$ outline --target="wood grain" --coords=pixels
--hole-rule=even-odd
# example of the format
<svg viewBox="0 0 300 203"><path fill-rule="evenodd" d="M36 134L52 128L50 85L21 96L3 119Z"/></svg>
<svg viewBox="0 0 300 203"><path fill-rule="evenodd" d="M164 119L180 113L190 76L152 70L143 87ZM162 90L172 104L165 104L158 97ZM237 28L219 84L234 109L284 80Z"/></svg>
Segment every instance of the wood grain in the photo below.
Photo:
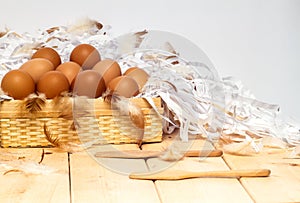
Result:
<svg viewBox="0 0 300 203"><path fill-rule="evenodd" d="M144 160L132 159L124 159L108 158L99 160L104 166L101 165L92 158L87 153L83 152L82 153L78 153L70 155L71 179L71 188L72 202L78 203L85 202L128 202L160 202L154 185L152 181L142 181L129 179L127 174L123 174L114 170L124 169L125 173L132 171L147 171L147 167Z"/></svg>
<svg viewBox="0 0 300 203"><path fill-rule="evenodd" d="M193 179L190 179L171 181L166 180L154 181L161 200L165 203L198 202L239 202L253 202L250 197L241 185L237 179L227 178L223 179L213 178L206 179L197 178ZM156 158L148 159L147 162L150 171L158 171L166 169L171 170L185 170L197 172L205 171L220 170L228 171L229 169L221 157L203 157L201 158L184 158L183 160L174 163L160 160ZM191 150L204 150L215 149L208 142L201 140L191 140L185 147ZM159 144L153 145L148 144L142 148L148 150L158 149L160 148ZM167 145L168 144L173 143L172 138L169 138Z"/></svg>
<svg viewBox="0 0 300 203"><path fill-rule="evenodd" d="M268 168L272 171L271 176L267 178L241 178L240 180L241 182L252 197L257 203L264 202L300 202L300 167L296 164L300 164L300 159L284 159L289 154L281 150L276 150L279 152L275 153L273 148L271 155L269 150L265 149L267 150L260 155L250 157L229 155L227 154L224 155L224 159L232 169L238 169L236 170L251 168L251 167Z"/></svg>
<svg viewBox="0 0 300 203"><path fill-rule="evenodd" d="M17 168L21 165L23 166L31 164L33 168L40 160L41 158L42 149L32 148L34 149L0 149L0 198L0 202L29 202L27 203L36 202L70 202L69 187L68 164L68 153L52 153L55 149L46 149L46 154L41 164L49 169L52 169L56 172L50 172L46 174L40 174L25 172L20 168L16 170L12 169L12 172L8 172L10 168Z"/></svg>

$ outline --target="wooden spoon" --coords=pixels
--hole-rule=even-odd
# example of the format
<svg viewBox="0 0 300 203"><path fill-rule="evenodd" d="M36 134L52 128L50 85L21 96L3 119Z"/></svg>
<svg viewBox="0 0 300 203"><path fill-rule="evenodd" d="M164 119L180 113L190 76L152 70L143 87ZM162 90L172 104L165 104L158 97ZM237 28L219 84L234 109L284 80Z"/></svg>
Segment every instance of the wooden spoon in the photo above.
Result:
<svg viewBox="0 0 300 203"><path fill-rule="evenodd" d="M136 159L151 158L155 158L161 156L164 152L157 151L139 150L123 150L119 151L115 150L117 151L104 151L98 152L94 155L99 158L129 158ZM220 150L189 150L185 152L183 152L183 157L219 157L223 155L223 152Z"/></svg>
<svg viewBox="0 0 300 203"><path fill-rule="evenodd" d="M267 177L270 175L271 171L268 169L256 169L252 170L241 170L219 171L215 171L199 172L195 172L180 170L167 170L160 172L152 174L146 173L133 173L129 175L129 178L133 179L150 180L179 180L193 178L231 178L252 177Z"/></svg>

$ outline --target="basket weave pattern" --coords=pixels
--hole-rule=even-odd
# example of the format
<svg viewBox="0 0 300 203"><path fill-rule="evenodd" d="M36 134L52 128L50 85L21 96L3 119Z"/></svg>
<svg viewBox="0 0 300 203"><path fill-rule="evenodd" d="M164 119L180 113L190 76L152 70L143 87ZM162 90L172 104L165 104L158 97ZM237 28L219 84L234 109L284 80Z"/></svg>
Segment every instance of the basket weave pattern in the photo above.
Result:
<svg viewBox="0 0 300 203"><path fill-rule="evenodd" d="M46 138L44 131L44 124L47 128L52 136L59 138L61 142L89 142L97 139L97 143L108 143L113 144L132 143L136 143L140 130L133 126L129 116L119 114L116 110L112 110L109 104L100 99L96 99L91 101L94 106L93 115L79 116L74 120L61 117L61 110L57 109L51 100L47 100L45 105L42 110L34 113L30 113L25 110L23 101L16 100L6 101L2 102L0 113L0 135L1 147L47 147L51 145ZM161 118L150 106L143 98L135 98L131 100L140 107L144 115L144 122L145 124L143 142L159 142L162 138L162 122ZM154 98L155 105L160 112L162 111L159 98ZM71 127L76 122L76 130ZM72 101L70 103L66 105L72 105Z"/></svg>

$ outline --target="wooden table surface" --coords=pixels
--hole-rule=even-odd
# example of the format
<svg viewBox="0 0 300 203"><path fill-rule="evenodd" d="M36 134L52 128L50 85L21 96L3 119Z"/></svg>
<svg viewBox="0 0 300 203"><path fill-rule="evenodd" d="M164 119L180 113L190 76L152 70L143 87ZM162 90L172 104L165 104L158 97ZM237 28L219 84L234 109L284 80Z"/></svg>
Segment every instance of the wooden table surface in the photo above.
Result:
<svg viewBox="0 0 300 203"><path fill-rule="evenodd" d="M300 159L287 159L287 151L279 149L267 149L259 155L251 156L240 156L225 154L221 157L212 157L201 159L197 158L186 158L172 165L170 169L182 169L192 171L226 170L241 169L257 169L264 168L272 170L270 177L262 178L199 178L171 181L160 181L138 180L129 179L127 175L112 171L106 165L102 165L93 157L84 151L73 153L62 152L54 148L44 148L45 155L43 161L39 164L43 149L39 148L11 149L0 148L0 202L79 202L151 202L161 202L165 203L184 202L278 202L300 202ZM146 171L169 163L156 158L142 159L101 158L113 165L123 166L130 171ZM207 142L197 140L192 143L192 149L202 149L207 147ZM143 150L161 149L164 143L144 144ZM128 149L137 149L137 145L118 145L117 148Z"/></svg>

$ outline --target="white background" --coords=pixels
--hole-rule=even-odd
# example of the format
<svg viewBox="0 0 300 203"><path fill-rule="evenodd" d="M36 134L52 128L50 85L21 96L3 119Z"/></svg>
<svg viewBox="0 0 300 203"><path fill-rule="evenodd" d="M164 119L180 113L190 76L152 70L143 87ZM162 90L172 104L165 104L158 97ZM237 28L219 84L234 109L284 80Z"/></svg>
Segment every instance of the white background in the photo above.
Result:
<svg viewBox="0 0 300 203"><path fill-rule="evenodd" d="M221 76L234 76L242 80L247 87L252 90L256 97L260 100L271 103L279 104L284 115L300 120L300 83L299 79L300 73L300 0L187 0L183 1L171 0L130 0L126 1L116 0L88 0L80 1L70 0L66 1L58 0L47 1L35 0L20 1L16 0L2 1L0 8L0 29L7 27L20 33L25 32L32 32L38 29L44 29L54 26L71 24L84 17L88 17L112 26L113 35L118 35L140 29L155 29L173 32L189 39L199 46L208 56Z"/></svg>

